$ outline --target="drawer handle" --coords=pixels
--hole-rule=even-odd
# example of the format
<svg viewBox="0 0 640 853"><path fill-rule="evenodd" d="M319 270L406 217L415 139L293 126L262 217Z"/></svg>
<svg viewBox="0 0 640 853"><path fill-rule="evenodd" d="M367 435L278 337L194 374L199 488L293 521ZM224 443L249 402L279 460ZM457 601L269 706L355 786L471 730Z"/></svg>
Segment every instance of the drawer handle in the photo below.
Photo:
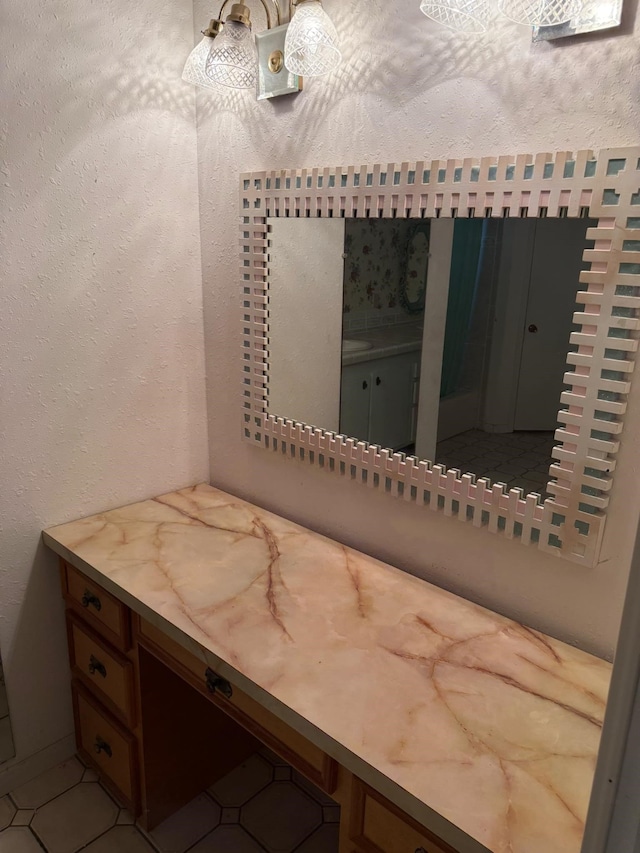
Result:
<svg viewBox="0 0 640 853"><path fill-rule="evenodd" d="M112 756L112 749L109 744L105 741L99 736L97 736L94 745L94 750L98 755L103 751L110 759Z"/></svg>
<svg viewBox="0 0 640 853"><path fill-rule="evenodd" d="M93 675L97 672L99 674L104 678L106 678L107 674L106 668L103 663L98 660L93 654L90 657L88 668L90 674Z"/></svg>
<svg viewBox="0 0 640 853"><path fill-rule="evenodd" d="M233 692L232 687L230 683L218 675L211 669L208 668L205 673L207 690L212 693L219 692L228 699L232 698Z"/></svg>
<svg viewBox="0 0 640 853"><path fill-rule="evenodd" d="M93 606L97 611L101 611L101 602L99 598L88 590L85 590L81 600L82 606L86 608Z"/></svg>

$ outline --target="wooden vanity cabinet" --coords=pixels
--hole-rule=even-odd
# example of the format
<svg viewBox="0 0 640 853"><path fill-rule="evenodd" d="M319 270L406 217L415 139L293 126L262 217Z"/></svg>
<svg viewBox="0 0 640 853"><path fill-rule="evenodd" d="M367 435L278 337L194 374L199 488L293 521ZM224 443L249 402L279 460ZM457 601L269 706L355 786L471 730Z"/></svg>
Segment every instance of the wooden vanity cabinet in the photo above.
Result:
<svg viewBox="0 0 640 853"><path fill-rule="evenodd" d="M356 843L356 853L457 853L454 849L419 824L380 794L365 784L358 777L353 777L350 816L350 836Z"/></svg>
<svg viewBox="0 0 640 853"><path fill-rule="evenodd" d="M338 766L337 762L237 687L231 685L220 677L195 655L189 652L154 626L142 619L136 619L136 634L139 643L164 662L223 711L326 793L331 795L336 791Z"/></svg>
<svg viewBox="0 0 640 853"><path fill-rule="evenodd" d="M103 783L146 829L150 830L255 752L264 743L341 805L340 853L456 853L315 745L246 693L211 670L196 647L190 652L67 563L61 560L62 584L65 601L78 755L97 771Z"/></svg>
<svg viewBox="0 0 640 853"><path fill-rule="evenodd" d="M103 783L146 829L151 829L259 749L259 741L138 644L134 635L132 614L124 604L65 562L61 561L62 585L65 601L77 749L81 758L98 772Z"/></svg>

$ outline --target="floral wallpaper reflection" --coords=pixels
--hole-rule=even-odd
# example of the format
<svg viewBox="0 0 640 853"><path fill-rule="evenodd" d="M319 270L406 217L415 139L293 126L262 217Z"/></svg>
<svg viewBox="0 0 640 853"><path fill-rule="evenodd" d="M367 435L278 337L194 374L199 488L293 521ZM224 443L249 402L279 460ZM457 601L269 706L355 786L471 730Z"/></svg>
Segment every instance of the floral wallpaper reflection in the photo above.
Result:
<svg viewBox="0 0 640 853"><path fill-rule="evenodd" d="M406 220L348 219L346 223L345 240L345 258L343 311L345 327L352 330L385 324L404 322L409 318L401 304L399 294L400 279L404 268L407 239L412 223Z"/></svg>

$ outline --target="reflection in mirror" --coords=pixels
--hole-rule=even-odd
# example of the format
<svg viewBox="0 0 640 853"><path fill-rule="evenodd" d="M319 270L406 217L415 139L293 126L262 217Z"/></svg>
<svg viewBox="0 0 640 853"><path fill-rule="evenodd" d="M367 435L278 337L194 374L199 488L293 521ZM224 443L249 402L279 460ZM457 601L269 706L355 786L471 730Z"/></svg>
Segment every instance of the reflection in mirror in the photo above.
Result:
<svg viewBox="0 0 640 853"><path fill-rule="evenodd" d="M15 753L9 714L7 695L1 657L0 660L0 763L14 757Z"/></svg>
<svg viewBox="0 0 640 853"><path fill-rule="evenodd" d="M583 219L440 219L429 221L392 219L270 219L271 237L269 272L269 413L323 428L544 496L546 488L578 286L587 229L594 222Z"/></svg>
<svg viewBox="0 0 640 853"><path fill-rule="evenodd" d="M408 232L405 246L401 247L402 257L402 268L399 289L400 302L409 314L421 313L424 309L429 252L429 236L430 230L428 221L418 221Z"/></svg>

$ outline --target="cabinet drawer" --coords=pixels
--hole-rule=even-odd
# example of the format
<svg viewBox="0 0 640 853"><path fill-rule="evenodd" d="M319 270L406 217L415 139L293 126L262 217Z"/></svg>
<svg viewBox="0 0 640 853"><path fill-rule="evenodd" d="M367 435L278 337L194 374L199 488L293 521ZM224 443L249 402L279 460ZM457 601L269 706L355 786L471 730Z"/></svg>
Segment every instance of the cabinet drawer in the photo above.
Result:
<svg viewBox="0 0 640 853"><path fill-rule="evenodd" d="M78 750L83 759L99 772L103 781L114 793L134 814L138 814L138 802L136 738L113 719L107 711L75 680L72 684L72 690Z"/></svg>
<svg viewBox="0 0 640 853"><path fill-rule="evenodd" d="M159 629L140 618L138 625L138 639L142 645L170 666L178 674L202 692L208 695L213 702L246 729L327 793L331 794L336 790L338 765L332 758L237 687L232 686L232 695L228 697L218 690L211 692L207 685L207 664L168 637Z"/></svg>
<svg viewBox="0 0 640 853"><path fill-rule="evenodd" d="M454 849L445 842L439 839L375 791L354 777L352 795L352 809L349 830L350 839L355 842L363 853L457 853Z"/></svg>
<svg viewBox="0 0 640 853"><path fill-rule="evenodd" d="M83 616L98 633L122 651L127 651L130 647L129 612L125 605L66 562L62 561L63 589L66 601Z"/></svg>
<svg viewBox="0 0 640 853"><path fill-rule="evenodd" d="M95 634L71 611L67 611L67 627L72 674L84 683L86 687L95 692L103 703L117 716L130 726L135 724L134 677L133 664L124 656L108 646Z"/></svg>

